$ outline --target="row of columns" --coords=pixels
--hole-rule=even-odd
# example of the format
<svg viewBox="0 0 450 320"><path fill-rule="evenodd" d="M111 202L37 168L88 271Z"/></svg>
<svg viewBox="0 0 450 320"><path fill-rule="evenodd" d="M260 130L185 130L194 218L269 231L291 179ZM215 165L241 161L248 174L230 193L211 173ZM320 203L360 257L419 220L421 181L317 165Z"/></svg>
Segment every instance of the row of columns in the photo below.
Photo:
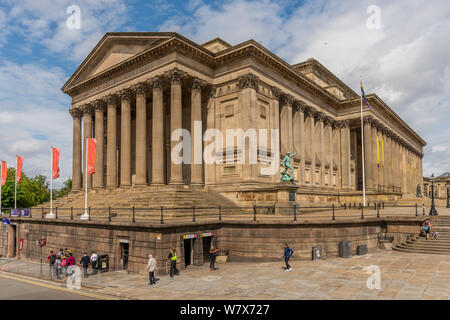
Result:
<svg viewBox="0 0 450 320"><path fill-rule="evenodd" d="M406 193L413 193L417 184L421 182L421 155L406 143L401 137L390 130L379 121L371 116L364 116L364 140L366 183L367 188L377 191L391 191ZM413 161L416 168L416 175L411 176L408 161Z"/></svg>
<svg viewBox="0 0 450 320"><path fill-rule="evenodd" d="M162 77L154 77L113 94L110 94L80 108L73 108L69 111L73 118L73 190L81 190L81 168L85 169L81 159L85 159L86 146L83 150L83 158L81 152L81 119L84 119L84 128L83 143L86 143L86 139L92 137L93 117L95 113L95 136L97 143L96 171L94 175L94 181L89 175L87 183L88 187L100 188L104 186L103 166L104 130L104 115L106 107L107 122L106 181L106 187L128 186L132 185L131 166L131 149L132 145L131 136L131 109L132 101L135 100L136 108L136 116L135 185L147 185L147 90L152 89L152 148L151 152L152 162L152 185L164 185L164 115ZM182 128L182 81L187 75L179 69L175 68L163 74L170 82L170 132ZM191 123L192 141L195 141L195 135L200 133L194 131L194 121L202 121L201 106L202 102L201 87L205 85L204 81L195 78L192 82L191 99ZM170 166L169 184L183 184L182 165L172 162ZM191 184L203 184L202 164L192 162L191 169ZM120 164L117 163L117 121L119 108L120 110ZM176 145L178 141L171 141L171 151ZM117 176L118 165L120 165L120 177Z"/></svg>

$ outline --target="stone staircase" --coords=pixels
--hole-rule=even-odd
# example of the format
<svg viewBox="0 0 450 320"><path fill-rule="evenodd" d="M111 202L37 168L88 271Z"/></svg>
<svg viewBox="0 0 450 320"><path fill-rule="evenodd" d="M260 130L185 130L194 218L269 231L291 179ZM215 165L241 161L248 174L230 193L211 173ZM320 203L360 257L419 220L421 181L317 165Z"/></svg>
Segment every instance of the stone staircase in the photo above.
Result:
<svg viewBox="0 0 450 320"><path fill-rule="evenodd" d="M450 216L440 216L436 217L433 217L431 221L432 225L431 231L437 231L439 238L437 239L432 239L430 234L430 239L428 240L424 237L419 237L418 235L411 239L399 245L393 247L393 251L394 250L405 252L416 253L439 254L443 254L450 255ZM418 230L419 233L419 227Z"/></svg>
<svg viewBox="0 0 450 320"><path fill-rule="evenodd" d="M184 186L144 186L140 187L128 187L97 189L92 189L88 190L88 205L91 209L94 216L98 208L102 208L102 214L106 213L106 208L111 207L113 212L120 212L121 216L131 215L130 208L136 207L136 215L153 215L158 216L160 213L159 207L164 206L165 215L174 216L191 216L195 205L196 215L217 215L219 206L223 207L222 214L239 214L248 213L247 210L238 208L235 203L216 192ZM68 212L71 207L77 212L84 207L84 191L73 191L67 195L53 201L53 208L58 208L59 212ZM40 209L43 207L46 214L49 210L50 204L51 203L47 202L32 209Z"/></svg>

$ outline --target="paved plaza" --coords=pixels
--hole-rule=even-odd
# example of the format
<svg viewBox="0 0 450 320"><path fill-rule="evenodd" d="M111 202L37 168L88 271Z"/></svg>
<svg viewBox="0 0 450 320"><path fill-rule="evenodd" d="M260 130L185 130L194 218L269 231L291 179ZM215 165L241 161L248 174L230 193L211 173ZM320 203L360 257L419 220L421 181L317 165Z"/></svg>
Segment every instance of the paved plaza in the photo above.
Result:
<svg viewBox="0 0 450 320"><path fill-rule="evenodd" d="M83 279L82 288L99 293L133 299L191 299L198 300L221 299L380 299L450 299L450 255L414 254L385 250L377 250L376 252L363 256L354 256L350 258L331 258L320 261L291 261L293 270L289 272L284 271L280 251L280 261L265 263L226 263L217 265L218 270L211 272L206 264L202 267L191 266L172 279L168 276L158 276L157 284L152 286L147 285L148 279L146 275L128 273L124 271L109 272ZM27 269L28 274L38 273L40 264L6 259L1 259L0 270L18 272ZM368 289L367 280L371 275L366 268L373 265L379 266L381 273L381 289Z"/></svg>

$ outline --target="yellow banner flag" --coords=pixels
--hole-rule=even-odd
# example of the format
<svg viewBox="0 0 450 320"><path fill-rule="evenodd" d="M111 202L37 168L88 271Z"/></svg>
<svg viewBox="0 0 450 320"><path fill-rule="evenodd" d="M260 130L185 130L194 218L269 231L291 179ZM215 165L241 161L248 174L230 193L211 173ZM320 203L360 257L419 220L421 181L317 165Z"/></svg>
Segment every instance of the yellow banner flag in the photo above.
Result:
<svg viewBox="0 0 450 320"><path fill-rule="evenodd" d="M384 143L383 139L381 139L382 145L382 163L384 167Z"/></svg>
<svg viewBox="0 0 450 320"><path fill-rule="evenodd" d="M380 155L379 140L378 135L376 136L377 140L377 163L379 166L380 162Z"/></svg>

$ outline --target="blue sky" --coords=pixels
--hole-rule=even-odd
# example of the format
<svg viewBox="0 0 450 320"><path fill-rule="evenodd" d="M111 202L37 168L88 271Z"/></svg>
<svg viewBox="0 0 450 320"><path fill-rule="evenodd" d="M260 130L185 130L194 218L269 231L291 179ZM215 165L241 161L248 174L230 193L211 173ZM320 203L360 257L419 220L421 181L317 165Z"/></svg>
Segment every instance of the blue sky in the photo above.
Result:
<svg viewBox="0 0 450 320"><path fill-rule="evenodd" d="M25 156L24 171L28 174L48 174L51 144L61 148L61 182L71 175L72 121L67 111L70 107L70 98L62 93L60 88L105 33L109 31L175 31L201 44L217 36L234 45L253 38L292 64L314 57L344 81L358 93L359 80L362 75L366 93L375 92L386 102L417 132L427 141L424 160L424 175L439 174L450 170L450 131L448 123L450 119L450 67L449 63L450 45L446 39L450 39L450 1L430 0L425 7L421 0L397 1L355 1L321 0L309 1L231 0L213 1L191 0L187 1L89 0L27 0L21 1L1 0L0 5L0 125L2 135L0 141L0 159L13 163L16 152ZM81 11L81 30L69 30L65 24L69 15L66 11L70 5L77 5ZM366 22L370 15L366 9L375 4L380 10L380 29L369 29Z"/></svg>

